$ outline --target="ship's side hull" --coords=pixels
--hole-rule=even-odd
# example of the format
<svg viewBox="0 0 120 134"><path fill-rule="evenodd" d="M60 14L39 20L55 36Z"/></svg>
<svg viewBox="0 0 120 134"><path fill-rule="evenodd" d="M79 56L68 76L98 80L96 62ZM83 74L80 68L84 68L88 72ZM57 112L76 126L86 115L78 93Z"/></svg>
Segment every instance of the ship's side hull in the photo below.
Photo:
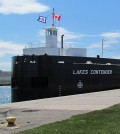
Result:
<svg viewBox="0 0 120 134"><path fill-rule="evenodd" d="M13 57L12 68L12 102L30 100L44 98L60 96L78 94L87 92L91 92L120 88L120 62L119 60L107 59L96 58L78 57L56 56L46 56L48 55L40 56L36 56L32 55L34 56L17 56Z"/></svg>

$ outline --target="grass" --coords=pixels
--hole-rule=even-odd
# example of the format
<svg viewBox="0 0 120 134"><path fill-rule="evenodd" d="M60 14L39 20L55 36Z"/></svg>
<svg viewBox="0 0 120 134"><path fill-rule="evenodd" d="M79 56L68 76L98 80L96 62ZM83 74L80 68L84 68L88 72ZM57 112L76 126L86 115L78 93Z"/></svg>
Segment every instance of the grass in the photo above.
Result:
<svg viewBox="0 0 120 134"><path fill-rule="evenodd" d="M62 122L57 122L50 124L38 127L38 128L31 129L26 131L17 133L18 134L120 134L120 104L118 104L106 109L92 112L85 114L74 116L69 119L61 121Z"/></svg>

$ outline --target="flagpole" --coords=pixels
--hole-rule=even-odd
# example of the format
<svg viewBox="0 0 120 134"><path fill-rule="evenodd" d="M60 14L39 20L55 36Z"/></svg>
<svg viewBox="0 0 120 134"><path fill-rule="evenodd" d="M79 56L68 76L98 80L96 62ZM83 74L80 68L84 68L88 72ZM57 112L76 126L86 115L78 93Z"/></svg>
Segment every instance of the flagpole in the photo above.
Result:
<svg viewBox="0 0 120 134"><path fill-rule="evenodd" d="M53 19L52 25L54 28L54 9L53 7L52 19Z"/></svg>

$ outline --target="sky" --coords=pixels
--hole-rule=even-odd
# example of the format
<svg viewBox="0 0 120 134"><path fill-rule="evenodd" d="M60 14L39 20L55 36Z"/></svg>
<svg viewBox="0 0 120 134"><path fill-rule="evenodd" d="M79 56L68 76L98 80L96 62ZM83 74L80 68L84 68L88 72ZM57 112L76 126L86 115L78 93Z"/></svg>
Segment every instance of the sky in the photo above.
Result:
<svg viewBox="0 0 120 134"><path fill-rule="evenodd" d="M98 55L102 56L102 41L103 43L103 58L115 58L120 59L120 0L0 0L0 70L11 71L11 67L12 57L18 55L22 55L22 49L26 47L32 47L41 46L41 47L45 45L45 33L44 28L51 27L52 21L52 10L54 7L56 15L61 15L61 20L59 21L55 20L55 26L59 29L58 44L60 43L60 36L64 33L64 47L87 48L87 57L95 57ZM46 24L37 21L39 16L43 16L47 18Z"/></svg>

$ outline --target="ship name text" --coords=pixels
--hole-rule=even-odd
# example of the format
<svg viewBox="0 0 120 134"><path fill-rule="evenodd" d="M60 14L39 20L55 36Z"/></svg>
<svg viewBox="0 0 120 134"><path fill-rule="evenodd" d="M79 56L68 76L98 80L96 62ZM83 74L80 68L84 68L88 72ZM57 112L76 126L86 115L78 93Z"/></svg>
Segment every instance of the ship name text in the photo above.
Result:
<svg viewBox="0 0 120 134"><path fill-rule="evenodd" d="M105 75L105 74L110 75L112 74L112 70L73 70L73 75L80 74L88 75L86 74L96 75L100 74Z"/></svg>

